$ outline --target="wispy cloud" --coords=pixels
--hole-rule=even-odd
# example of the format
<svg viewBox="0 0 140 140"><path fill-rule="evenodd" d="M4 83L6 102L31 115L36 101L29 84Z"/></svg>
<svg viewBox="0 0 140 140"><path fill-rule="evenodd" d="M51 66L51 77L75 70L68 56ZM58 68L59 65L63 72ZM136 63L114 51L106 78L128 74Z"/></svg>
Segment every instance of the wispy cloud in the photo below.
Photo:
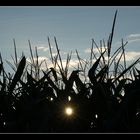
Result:
<svg viewBox="0 0 140 140"><path fill-rule="evenodd" d="M140 42L140 33L138 34L139 33L135 34L130 34L123 38L125 41L128 41L128 44L133 43ZM118 42L114 43L114 46L121 46L122 42L121 44L121 41L116 41ZM125 43L125 42L124 41L124 43Z"/></svg>
<svg viewBox="0 0 140 140"><path fill-rule="evenodd" d="M41 64L42 62L42 67L41 65L42 68L44 64L43 64L46 60L47 63L49 60L47 57L43 56L39 56L38 59L38 63ZM27 62L31 63L31 60L28 56L27 58ZM37 59L36 56L35 58L33 58L36 63Z"/></svg>
<svg viewBox="0 0 140 140"><path fill-rule="evenodd" d="M43 70L47 70L45 69L53 67L53 65L50 59L45 56L42 56L38 57L38 63L42 65L41 66L40 68ZM69 69L70 71L75 69L76 68L77 68L79 61L80 60L75 59L71 59L69 65ZM66 65L66 63L67 60L66 59L62 59L62 64L64 69ZM60 69L59 68L58 66L59 64L60 67L61 65L59 59L58 61L57 59L58 65L57 64L56 67L56 69ZM31 60L28 56L27 60L30 64L31 62ZM37 59L35 57L34 59L35 63ZM47 68L46 66L47 63Z"/></svg>
<svg viewBox="0 0 140 140"><path fill-rule="evenodd" d="M126 61L133 61L139 58L140 56L140 52L130 51L126 51L125 54ZM122 53L118 54L119 55L115 58L119 59L119 58L121 54ZM123 59L122 60L123 62Z"/></svg>
<svg viewBox="0 0 140 140"><path fill-rule="evenodd" d="M45 52L49 50L49 46L46 44L38 44L36 45L38 50L41 50ZM55 48L52 46L51 44L51 48Z"/></svg>
<svg viewBox="0 0 140 140"><path fill-rule="evenodd" d="M48 58L44 56L40 56L39 58L38 56L38 61L40 61L40 62L45 60L46 62L48 59Z"/></svg>
<svg viewBox="0 0 140 140"><path fill-rule="evenodd" d="M135 38L137 39L132 39L128 40L128 43L140 42L140 38Z"/></svg>
<svg viewBox="0 0 140 140"><path fill-rule="evenodd" d="M126 37L126 38L128 42L129 43L140 42L140 34L131 34L127 36Z"/></svg>
<svg viewBox="0 0 140 140"><path fill-rule="evenodd" d="M61 51L59 52L62 57L67 55L68 53L64 51ZM52 50L52 56L54 57L58 55L58 53L55 49L53 52Z"/></svg>
<svg viewBox="0 0 140 140"><path fill-rule="evenodd" d="M140 57L140 52L138 51L125 51L126 62L127 61L133 61ZM90 53L91 52L91 48L88 48L83 51L86 53ZM132 41L132 38L129 42L131 43L135 41L140 41L140 38L137 39L133 39ZM133 38L133 36L136 37L134 36L138 37L139 36L140 37L140 34L135 34L137 35L135 35L133 34L129 36ZM99 53L98 49L96 48L93 49L94 53ZM115 58L119 59L119 58L121 54L122 53L118 54L119 55ZM109 58L105 56L105 58L104 56L105 60L106 60ZM105 50L103 47L103 52Z"/></svg>
<svg viewBox="0 0 140 140"><path fill-rule="evenodd" d="M91 53L91 48L87 48L83 51L86 53ZM95 53L99 53L98 49L97 48L93 48L93 52ZM105 51L105 47L100 47L99 49L103 51Z"/></svg>
<svg viewBox="0 0 140 140"><path fill-rule="evenodd" d="M130 38L140 38L140 34L131 34L126 37Z"/></svg>
<svg viewBox="0 0 140 140"><path fill-rule="evenodd" d="M71 59L70 64L70 68L72 68L77 66L79 62L79 60L75 59Z"/></svg>
<svg viewBox="0 0 140 140"><path fill-rule="evenodd" d="M49 59L45 56L39 56L38 59L39 63L40 62L44 60L48 60ZM28 59L26 60L30 62L30 58L26 58ZM34 58L35 62L37 59L38 58Z"/></svg>
<svg viewBox="0 0 140 140"><path fill-rule="evenodd" d="M140 52L131 51L129 52L124 53L126 54L126 61L130 61L135 60L140 57Z"/></svg>
<svg viewBox="0 0 140 140"><path fill-rule="evenodd" d="M83 51L86 53L91 53L91 48L87 48Z"/></svg>
<svg viewBox="0 0 140 140"><path fill-rule="evenodd" d="M49 50L49 48L47 47L40 46L42 47L37 47L38 50L43 50L45 52Z"/></svg>
<svg viewBox="0 0 140 140"><path fill-rule="evenodd" d="M77 66L79 62L79 60L73 59L71 59L69 64L69 68L72 69L76 67L77 67ZM62 64L65 69L66 63L66 59L62 59ZM52 63L47 61L48 62L48 66L49 68L54 66L53 65ZM60 61L58 59L58 63L60 67ZM59 68L57 67L56 67L57 69Z"/></svg>

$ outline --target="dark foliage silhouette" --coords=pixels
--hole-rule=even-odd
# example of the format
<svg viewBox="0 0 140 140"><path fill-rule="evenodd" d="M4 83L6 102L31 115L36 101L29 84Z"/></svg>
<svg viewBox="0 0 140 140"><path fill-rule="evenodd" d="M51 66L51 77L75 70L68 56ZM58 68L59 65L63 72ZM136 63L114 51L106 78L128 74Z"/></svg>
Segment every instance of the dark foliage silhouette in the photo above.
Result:
<svg viewBox="0 0 140 140"><path fill-rule="evenodd" d="M32 47L30 41L28 41L31 56L30 61L26 59L24 55L22 55L21 60L18 62L15 40L14 41L15 57L14 62L15 66L7 61L7 62L15 72L14 75L6 72L3 65L3 61L0 54L0 133L37 133L43 133L80 133L84 132L88 133L109 132L140 132L140 78L140 71L134 66L139 63L139 58L128 67L126 65L125 53L124 48L127 43L122 42L122 46L117 49L113 54L111 51L117 12L115 12L112 29L106 44L102 40L99 47L93 39L92 40L91 54L88 62L84 60L79 56L77 49L76 51L78 62L79 60L78 67L74 70L68 73L72 53L68 54L65 67L64 67L56 39L54 36L54 40L56 47L57 55L53 56L49 37L48 41L52 65L51 69L46 66L46 70L41 70L41 65L47 61L43 61L39 62L39 58L37 48L35 48L35 56L33 56ZM99 53L96 55L93 48L94 44ZM119 61L123 59L123 64ZM84 74L84 78L80 77Z"/></svg>

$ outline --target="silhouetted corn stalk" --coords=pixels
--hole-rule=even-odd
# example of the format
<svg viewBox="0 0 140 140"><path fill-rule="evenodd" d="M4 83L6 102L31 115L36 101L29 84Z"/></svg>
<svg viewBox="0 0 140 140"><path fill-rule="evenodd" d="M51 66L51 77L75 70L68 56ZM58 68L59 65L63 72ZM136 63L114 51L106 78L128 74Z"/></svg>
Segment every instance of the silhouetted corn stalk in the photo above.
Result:
<svg viewBox="0 0 140 140"><path fill-rule="evenodd" d="M35 47L35 55L33 55L32 47L30 41L28 40L30 52L30 60L26 60L25 56L22 56L19 62L16 49L15 39L13 39L15 57L13 58L14 65L8 61L7 62L15 72L14 75L5 73L2 57L0 53L0 132L111 132L140 131L140 127L136 124L140 124L140 117L138 116L140 108L139 83L140 85L140 71L134 66L139 63L139 58L129 66L126 65L125 46L128 44L123 42L120 47L112 53L111 51L113 44L114 31L117 13L116 10L114 18L111 32L107 41L101 40L99 46L93 38L92 41L90 56L88 61L81 58L77 50L76 53L78 62L77 67L70 71L72 52L67 54L66 63L64 67L61 54L55 36L54 39L57 54L54 57L49 37L48 38L48 44L52 66L49 67L46 60L40 62L37 47ZM74 112L72 116L67 116L64 111L65 106L69 106L73 107ZM46 70L41 69L43 62L46 66ZM98 49L98 53L96 56L94 49ZM122 59L124 63L120 63ZM131 75L131 78L128 76Z"/></svg>

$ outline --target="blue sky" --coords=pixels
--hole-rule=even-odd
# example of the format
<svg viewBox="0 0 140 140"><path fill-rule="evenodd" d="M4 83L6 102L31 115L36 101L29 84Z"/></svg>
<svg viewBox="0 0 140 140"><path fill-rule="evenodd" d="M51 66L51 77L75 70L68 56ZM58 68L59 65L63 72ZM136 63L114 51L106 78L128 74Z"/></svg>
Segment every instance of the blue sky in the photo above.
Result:
<svg viewBox="0 0 140 140"><path fill-rule="evenodd" d="M51 42L53 48L54 42L53 37L56 36L60 50L64 55L72 50L73 52L77 49L81 57L85 58L89 56L88 50L91 46L91 40L93 37L98 44L101 39L107 40L110 32L111 32L112 23L114 15L116 9L118 9L118 12L115 29L115 33L113 41L114 46L111 50L115 50L119 45L122 38L126 41L130 41L129 42L126 49L127 53L127 57L129 61L140 56L140 7L129 6L85 6L48 6L8 6L1 6L0 9L0 52L2 53L3 59L10 60L11 62L11 55L14 55L14 50L13 43L12 39L15 38L17 47L17 51L20 57L23 50L27 58L29 54L28 40L30 40L33 48L36 46L38 47L39 56L43 58L45 57L49 58L47 38L49 35Z"/></svg>

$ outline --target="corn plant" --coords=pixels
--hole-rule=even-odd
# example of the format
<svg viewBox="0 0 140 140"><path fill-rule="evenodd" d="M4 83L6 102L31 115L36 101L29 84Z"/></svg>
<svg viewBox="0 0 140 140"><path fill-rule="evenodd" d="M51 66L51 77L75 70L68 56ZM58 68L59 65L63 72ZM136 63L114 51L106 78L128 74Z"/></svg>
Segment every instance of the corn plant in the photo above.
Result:
<svg viewBox="0 0 140 140"><path fill-rule="evenodd" d="M121 41L121 46L114 52L112 51L115 26L117 15L117 10L115 14L112 27L111 32L107 41L101 40L99 45L93 38L89 60L82 59L77 50L76 52L78 63L77 68L71 71L69 69L71 64L72 52L67 54L66 63L64 67L62 60L61 52L60 50L55 36L54 39L57 54L53 56L53 52L51 46L50 38L48 36L48 43L50 54L50 59L52 63L52 67L48 67L46 60L39 62L39 57L37 47L35 47L35 55L33 55L33 49L30 40L28 40L30 53L30 59L26 59L23 53L20 60L18 58L16 47L15 39L13 39L14 45L14 57L12 57L14 65L8 61L7 62L14 71L14 74L7 73L4 69L2 58L0 54L0 132L47 132L51 133L58 132L86 132L90 133L97 132L140 132L140 115L139 117L140 106L139 102L140 100L139 93L140 71L134 66L139 62L139 58L129 66L127 66L125 52L125 47L128 42ZM43 62L46 66L46 69L41 69ZM98 50L98 54L95 53L94 49ZM124 63L120 63L122 59Z"/></svg>

